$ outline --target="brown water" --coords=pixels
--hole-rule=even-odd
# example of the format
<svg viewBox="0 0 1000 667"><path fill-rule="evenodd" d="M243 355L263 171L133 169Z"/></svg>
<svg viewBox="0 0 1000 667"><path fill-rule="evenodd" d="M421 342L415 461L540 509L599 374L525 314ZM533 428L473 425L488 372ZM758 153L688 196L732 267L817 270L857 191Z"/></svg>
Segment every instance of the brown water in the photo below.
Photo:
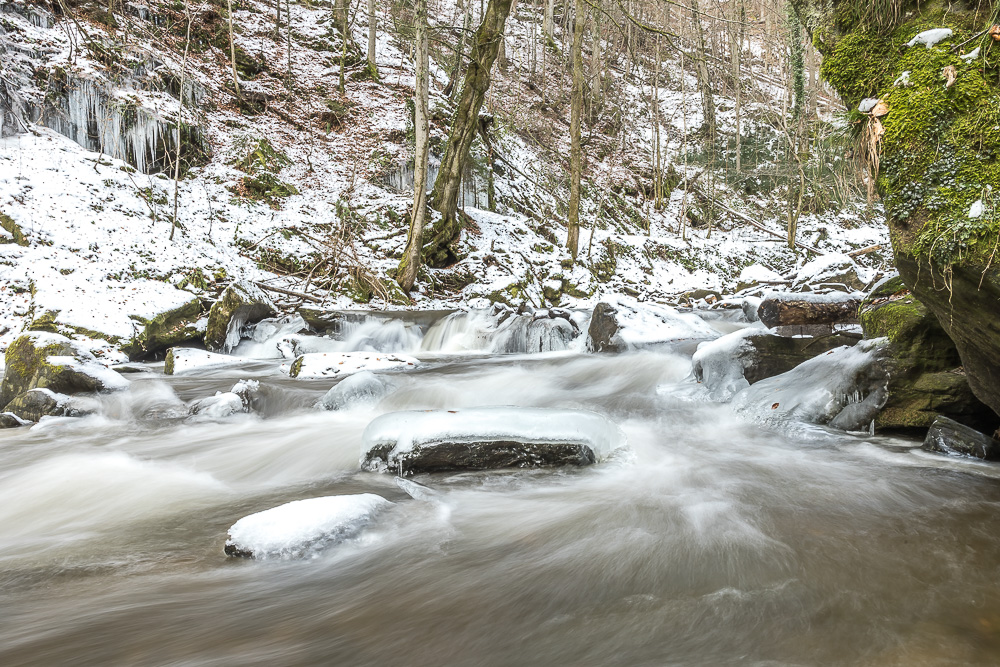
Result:
<svg viewBox="0 0 1000 667"><path fill-rule="evenodd" d="M132 392L105 399L102 415L0 433L0 664L175 665L895 665L1000 664L1000 487L995 466L922 454L908 441L834 433L809 427L764 427L734 415L727 406L694 401L680 382L689 371L688 357L647 352L613 358L571 354L430 359L419 371L394 377L398 389L375 408L336 413L308 409L331 383L289 381L267 363L190 378L134 377ZM589 469L420 476L415 479L441 493L433 503L409 499L389 477L357 472L361 431L374 415L391 410L474 405L586 407L610 416L624 429L631 447ZM295 499L355 492L376 492L397 503L360 537L307 560L255 561L225 558L222 549L228 527L242 516ZM247 376L291 390L266 418L239 416L213 421L163 418L179 401L210 395Z"/></svg>

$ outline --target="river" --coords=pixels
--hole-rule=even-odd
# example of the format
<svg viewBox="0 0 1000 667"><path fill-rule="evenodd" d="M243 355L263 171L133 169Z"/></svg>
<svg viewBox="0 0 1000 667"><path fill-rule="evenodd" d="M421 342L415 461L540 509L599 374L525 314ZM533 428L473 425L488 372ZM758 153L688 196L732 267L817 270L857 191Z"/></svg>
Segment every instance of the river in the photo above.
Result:
<svg viewBox="0 0 1000 667"><path fill-rule="evenodd" d="M365 334L380 330L423 362L413 371L392 374L393 391L376 403L330 412L312 407L333 381L291 379L269 358L181 376L165 376L159 363L129 375L131 390L102 397L96 414L0 432L0 665L179 665L996 665L1000 660L1000 476L995 465L924 453L916 440L839 432L809 425L760 423L691 392L689 344L618 355L588 354L577 346L533 355L420 348L422 333L398 323L372 322ZM417 475L414 480L439 492L434 502L412 500L387 475L359 472L360 434L374 416L396 410L469 407L489 405L586 408L611 418L625 433L629 445L593 467ZM359 537L301 560L227 559L222 549L229 526L245 515L296 499L360 492L379 494L396 503ZM221 418L187 417L185 405L252 377L276 390L264 413Z"/></svg>

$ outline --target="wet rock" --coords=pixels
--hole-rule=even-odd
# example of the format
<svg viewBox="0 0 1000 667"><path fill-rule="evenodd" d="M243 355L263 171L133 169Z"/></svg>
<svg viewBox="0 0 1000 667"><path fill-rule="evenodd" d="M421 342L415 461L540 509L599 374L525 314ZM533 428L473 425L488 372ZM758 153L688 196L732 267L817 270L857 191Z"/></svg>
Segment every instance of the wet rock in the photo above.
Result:
<svg viewBox="0 0 1000 667"><path fill-rule="evenodd" d="M224 551L230 556L260 559L271 558L292 558L312 555L325 548L354 537L381 512L394 504L379 495L363 494L322 497L295 501L243 517L229 529Z"/></svg>
<svg viewBox="0 0 1000 667"><path fill-rule="evenodd" d="M30 422L37 422L44 416L67 416L67 406L71 397L64 394L59 394L46 389L32 389L19 395L9 402L5 410L17 418Z"/></svg>
<svg viewBox="0 0 1000 667"><path fill-rule="evenodd" d="M290 377L303 379L324 378L344 376L364 370L404 370L412 368L420 364L417 359L405 355L371 352L350 352L346 353L312 353L299 356L292 364L289 371Z"/></svg>
<svg viewBox="0 0 1000 667"><path fill-rule="evenodd" d="M928 428L939 414L983 427L991 425L996 419L992 411L973 395L958 350L937 319L906 287L899 277L883 282L862 302L860 320L867 338L886 337L890 340L889 352L891 356L889 392L888 401L876 420L876 429Z"/></svg>
<svg viewBox="0 0 1000 667"><path fill-rule="evenodd" d="M0 414L0 429L13 428L30 424L29 420L22 419L12 412L4 412Z"/></svg>
<svg viewBox="0 0 1000 667"><path fill-rule="evenodd" d="M600 303L595 307L588 330L587 349L593 352L623 352L627 350L646 348L679 341L716 338L720 334L695 315L681 313L669 306L639 302L634 299L620 296Z"/></svg>
<svg viewBox="0 0 1000 667"><path fill-rule="evenodd" d="M923 444L923 449L949 454L957 454L989 460L1000 460L1000 441L946 417L940 416L935 419L928 432Z"/></svg>
<svg viewBox="0 0 1000 667"><path fill-rule="evenodd" d="M8 347L5 357L6 370L0 389L0 406L5 406L17 396L35 388L46 388L58 393L68 394L115 391L126 388L129 384L121 375L101 365L90 352L78 344L61 335L42 332L32 332L19 337Z"/></svg>
<svg viewBox="0 0 1000 667"><path fill-rule="evenodd" d="M205 333L205 324L200 319L203 313L201 300L195 297L178 307L161 313L150 319L136 319L143 324L143 329L133 340L122 345L122 350L133 360L145 359L169 348L202 338Z"/></svg>
<svg viewBox="0 0 1000 667"><path fill-rule="evenodd" d="M761 380L787 372L809 359L836 348L854 345L857 341L851 337L836 335L794 338L775 335L767 330L748 328L728 334L716 340L700 344L692 359L692 375L696 381L705 384L714 400L727 400L738 391Z"/></svg>
<svg viewBox="0 0 1000 667"><path fill-rule="evenodd" d="M759 321L758 311L762 300L756 297L745 297L740 304L745 318L748 323L755 323Z"/></svg>
<svg viewBox="0 0 1000 667"><path fill-rule="evenodd" d="M426 472L542 467L572 465L589 465L608 456L612 450L624 445L624 436L615 425L603 417L589 411L530 408L475 408L455 411L438 410L397 412L380 416L370 423L363 435L361 464L363 469L375 472L395 472L401 475Z"/></svg>
<svg viewBox="0 0 1000 667"><path fill-rule="evenodd" d="M757 314L761 322L768 327L850 324L858 323L858 310L861 303L860 295L842 293L838 292L823 294L780 292L772 292L767 295L758 307Z"/></svg>
<svg viewBox="0 0 1000 667"><path fill-rule="evenodd" d="M218 301L210 308L204 342L209 351L228 353L240 340L246 326L276 315L277 309L264 291L249 281L240 281L232 284L224 290Z"/></svg>

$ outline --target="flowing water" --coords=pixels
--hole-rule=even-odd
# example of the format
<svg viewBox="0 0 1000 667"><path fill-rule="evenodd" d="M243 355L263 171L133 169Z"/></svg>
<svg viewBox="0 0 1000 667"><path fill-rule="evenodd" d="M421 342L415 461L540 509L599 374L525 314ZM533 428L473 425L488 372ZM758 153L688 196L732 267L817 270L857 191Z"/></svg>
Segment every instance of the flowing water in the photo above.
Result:
<svg viewBox="0 0 1000 667"><path fill-rule="evenodd" d="M575 340L566 350L527 354L452 350L476 337L452 318L453 336L384 321L354 326L339 346L406 346L424 362L413 372L382 374L391 390L376 403L333 412L313 408L334 381L297 381L284 376L273 358L181 377L165 377L157 365L131 376L131 390L102 398L97 414L0 432L0 665L134 665L893 665L998 664L1000 658L1000 483L997 466L922 453L916 441L849 434L806 425L758 422L701 396L689 382L690 346L612 356L585 354ZM626 432L629 447L588 468L419 475L413 479L437 492L431 501L412 500L386 475L358 472L361 433L370 420L386 411L487 405L587 408L610 417ZM227 528L245 515L297 499L359 492L377 493L396 503L359 537L302 560L243 560L223 555ZM218 419L187 416L187 405L250 377L273 389L263 412Z"/></svg>

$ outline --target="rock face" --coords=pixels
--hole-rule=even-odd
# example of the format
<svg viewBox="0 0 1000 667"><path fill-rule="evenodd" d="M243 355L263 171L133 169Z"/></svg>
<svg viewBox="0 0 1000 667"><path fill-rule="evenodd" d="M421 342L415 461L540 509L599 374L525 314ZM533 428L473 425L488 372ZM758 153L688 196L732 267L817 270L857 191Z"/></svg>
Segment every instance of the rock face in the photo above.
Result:
<svg viewBox="0 0 1000 667"><path fill-rule="evenodd" d="M226 555L258 559L302 557L314 554L323 548L351 538L371 522L376 515L394 504L380 496L368 493L364 494L322 497L295 501L244 517L230 527L224 549Z"/></svg>
<svg viewBox="0 0 1000 667"><path fill-rule="evenodd" d="M765 330L749 328L728 334L716 340L700 344L692 359L692 375L696 381L705 384L714 400L727 400L738 391L761 380L787 372L809 359L841 346L851 346L857 342L856 338L840 335L831 335L816 337L789 337L779 336Z"/></svg>
<svg viewBox="0 0 1000 667"><path fill-rule="evenodd" d="M890 368L889 399L876 420L876 428L928 428L940 414L967 423L987 427L993 424L996 415L976 397L970 387L957 349L936 318L906 287L898 276L878 286L862 303L860 318L867 338L885 337L889 339Z"/></svg>
<svg viewBox="0 0 1000 667"><path fill-rule="evenodd" d="M984 59L989 57L986 46L980 55L972 38L984 27L978 3L921 3L919 11L861 12L849 1L795 0L794 5L823 57L822 75L840 94L849 110L857 107L863 98L878 98L888 110L887 115L861 117L859 127L865 136L879 139L877 187L885 205L896 266L904 283L935 317L955 343L970 386L977 397L996 412L1000 412L1000 318L995 317L1000 303L1000 263L996 262L996 207L1000 190L1000 173L991 167L1000 155L1000 135L995 131L1000 119L1000 85ZM929 27L952 30L942 43L909 45L914 37ZM951 68L956 76L952 86L942 86L942 71Z"/></svg>
<svg viewBox="0 0 1000 667"><path fill-rule="evenodd" d="M113 391L126 388L129 384L121 375L102 366L89 351L61 335L41 332L32 332L19 337L8 348L5 356L6 370L0 390L0 407L6 406L19 395L36 388L46 388L56 393L67 394Z"/></svg>
<svg viewBox="0 0 1000 667"><path fill-rule="evenodd" d="M674 342L689 340L710 340L718 337L719 333L695 315L682 313L669 306L639 302L628 297L617 297L597 304L592 315L588 331L587 350L594 352L620 352L651 347Z"/></svg>
<svg viewBox="0 0 1000 667"><path fill-rule="evenodd" d="M945 417L938 417L929 429L923 445L926 450L950 454L959 454L989 460L1000 460L1000 442L993 438Z"/></svg>
<svg viewBox="0 0 1000 667"><path fill-rule="evenodd" d="M607 456L614 449L624 444L624 436L615 425L599 415L588 411L529 408L477 408L452 411L439 410L390 413L380 416L370 423L363 435L361 464L363 469L378 472L395 472L401 475L426 472L575 465L589 465Z"/></svg>
<svg viewBox="0 0 1000 667"><path fill-rule="evenodd" d="M210 351L228 353L239 342L244 327L276 315L278 311L265 292L254 284L246 281L238 281L226 288L219 299L210 309L204 341L206 346Z"/></svg>

